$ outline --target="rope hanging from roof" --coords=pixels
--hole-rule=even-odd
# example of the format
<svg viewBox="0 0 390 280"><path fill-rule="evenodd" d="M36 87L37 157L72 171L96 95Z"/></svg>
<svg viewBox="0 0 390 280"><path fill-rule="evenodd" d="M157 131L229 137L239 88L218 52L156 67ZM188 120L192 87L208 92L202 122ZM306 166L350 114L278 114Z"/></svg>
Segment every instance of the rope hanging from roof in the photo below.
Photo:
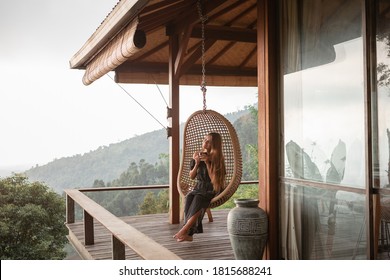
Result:
<svg viewBox="0 0 390 280"><path fill-rule="evenodd" d="M181 195L184 196L195 186L196 182L189 177L190 163L194 153L200 149L204 136L211 132L218 132L222 138L223 153L225 160L226 173L225 182L225 189L212 199L210 206L212 208L219 206L226 202L236 191L241 181L242 173L242 159L238 136L232 124L223 116L217 112L212 110L207 110L206 97L207 88L206 87L205 54L205 36L204 28L207 17L203 15L201 1L199 0L198 5L199 18L201 22L202 32L201 46L202 50L201 60L202 64L202 73L201 90L203 94L203 110L196 111L190 116L185 124L183 136L183 148L181 165L179 170L178 179L178 188Z"/></svg>

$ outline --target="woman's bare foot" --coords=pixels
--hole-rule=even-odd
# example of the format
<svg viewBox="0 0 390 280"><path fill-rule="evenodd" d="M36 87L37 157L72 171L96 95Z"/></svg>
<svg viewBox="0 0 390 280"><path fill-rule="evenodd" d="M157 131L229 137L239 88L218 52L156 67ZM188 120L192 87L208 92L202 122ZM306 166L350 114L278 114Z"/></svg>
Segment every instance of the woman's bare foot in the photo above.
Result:
<svg viewBox="0 0 390 280"><path fill-rule="evenodd" d="M188 235L184 235L186 236L183 236L179 238L176 239L178 243L179 242L187 241L191 242L193 241L193 237Z"/></svg>
<svg viewBox="0 0 390 280"><path fill-rule="evenodd" d="M172 237L175 239L176 239L183 237L178 235L180 234L177 233Z"/></svg>
<svg viewBox="0 0 390 280"><path fill-rule="evenodd" d="M182 239L186 236L188 236L187 230L184 227L180 229L173 237L173 238L179 240L177 239Z"/></svg>

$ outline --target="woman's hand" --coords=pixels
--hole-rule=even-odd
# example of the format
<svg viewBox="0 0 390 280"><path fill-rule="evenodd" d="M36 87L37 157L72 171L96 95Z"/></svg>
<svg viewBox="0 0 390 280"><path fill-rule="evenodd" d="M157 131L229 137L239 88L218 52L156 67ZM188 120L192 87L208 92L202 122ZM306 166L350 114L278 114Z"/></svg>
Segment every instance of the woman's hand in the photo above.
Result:
<svg viewBox="0 0 390 280"><path fill-rule="evenodd" d="M206 163L210 161L210 157L209 153L205 152L200 152L199 155L199 157L201 161L205 161Z"/></svg>
<svg viewBox="0 0 390 280"><path fill-rule="evenodd" d="M201 159L200 154L199 150L198 152L197 150L195 153L194 151L193 158L195 161L196 165L198 165Z"/></svg>
<svg viewBox="0 0 390 280"><path fill-rule="evenodd" d="M196 177L197 171L200 161L200 153L201 152L198 151L194 152L193 157L193 158L195 162L195 166L190 170L189 175L191 179L195 179Z"/></svg>

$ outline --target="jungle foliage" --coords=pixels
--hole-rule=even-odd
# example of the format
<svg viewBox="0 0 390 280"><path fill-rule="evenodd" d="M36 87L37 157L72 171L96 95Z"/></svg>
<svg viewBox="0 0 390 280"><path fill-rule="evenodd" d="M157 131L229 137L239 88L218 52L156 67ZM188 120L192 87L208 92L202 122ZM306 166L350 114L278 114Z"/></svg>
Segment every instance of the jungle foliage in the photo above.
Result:
<svg viewBox="0 0 390 280"><path fill-rule="evenodd" d="M65 222L65 200L58 194L45 185L39 182L29 182L25 176L19 175L15 175L0 180L0 259L5 260L59 260L65 257L64 245L67 243Z"/></svg>

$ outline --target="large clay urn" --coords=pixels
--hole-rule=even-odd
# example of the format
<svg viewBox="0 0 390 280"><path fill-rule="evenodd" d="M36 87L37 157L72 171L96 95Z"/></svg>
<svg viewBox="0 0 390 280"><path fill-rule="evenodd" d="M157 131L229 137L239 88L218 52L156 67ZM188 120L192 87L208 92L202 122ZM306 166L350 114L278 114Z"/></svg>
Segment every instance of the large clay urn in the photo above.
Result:
<svg viewBox="0 0 390 280"><path fill-rule="evenodd" d="M236 207L231 210L228 215L227 222L228 230L232 247L235 255L235 259L240 260L258 260L262 258L268 237L268 218L266 212L262 209L258 207L259 201L258 199L236 199L235 201Z"/></svg>

